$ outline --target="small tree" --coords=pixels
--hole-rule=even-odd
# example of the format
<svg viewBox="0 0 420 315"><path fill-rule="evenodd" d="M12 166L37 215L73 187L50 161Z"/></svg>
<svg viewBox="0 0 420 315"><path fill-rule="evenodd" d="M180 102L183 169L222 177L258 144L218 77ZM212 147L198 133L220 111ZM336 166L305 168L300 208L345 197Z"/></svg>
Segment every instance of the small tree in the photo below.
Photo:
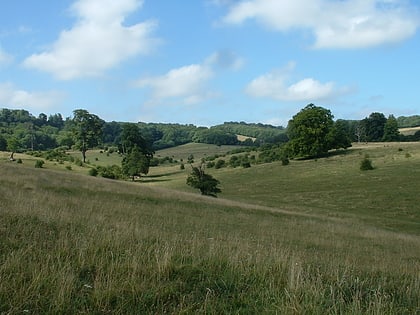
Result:
<svg viewBox="0 0 420 315"><path fill-rule="evenodd" d="M20 145L19 140L15 137L13 136L7 140L7 149L11 152L10 159L12 161L14 161L14 153L18 150Z"/></svg>
<svg viewBox="0 0 420 315"><path fill-rule="evenodd" d="M373 170L374 168L372 164L372 162L367 156L361 161L360 166L360 170L364 171L369 170Z"/></svg>
<svg viewBox="0 0 420 315"><path fill-rule="evenodd" d="M200 190L201 194L209 196L217 197L216 194L221 192L221 189L217 187L220 183L219 181L212 176L204 172L203 165L198 166L200 167L192 167L192 173L188 176L187 180L187 184L192 187Z"/></svg>

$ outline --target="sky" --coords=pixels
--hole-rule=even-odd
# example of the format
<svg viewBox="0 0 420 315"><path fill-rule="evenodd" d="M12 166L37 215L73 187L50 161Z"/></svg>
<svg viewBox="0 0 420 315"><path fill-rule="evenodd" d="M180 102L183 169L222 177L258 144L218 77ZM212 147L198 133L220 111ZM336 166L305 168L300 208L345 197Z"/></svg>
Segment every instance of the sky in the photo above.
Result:
<svg viewBox="0 0 420 315"><path fill-rule="evenodd" d="M420 115L420 1L414 0L117 0L0 0L0 108L26 109L34 115L59 113L70 118L74 109L86 109L107 121L178 123L211 126L230 121L241 121L286 126L289 119L309 103L329 109L336 119L362 119L374 112L397 116Z"/></svg>

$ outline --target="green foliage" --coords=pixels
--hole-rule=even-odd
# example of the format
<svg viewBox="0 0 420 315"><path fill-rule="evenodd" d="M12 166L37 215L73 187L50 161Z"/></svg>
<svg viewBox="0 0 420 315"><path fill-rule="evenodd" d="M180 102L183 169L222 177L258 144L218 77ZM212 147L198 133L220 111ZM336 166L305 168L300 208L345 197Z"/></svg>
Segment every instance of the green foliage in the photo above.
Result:
<svg viewBox="0 0 420 315"><path fill-rule="evenodd" d="M224 159L220 159L218 160L217 160L214 167L216 168L214 169L219 169L226 166L226 161Z"/></svg>
<svg viewBox="0 0 420 315"><path fill-rule="evenodd" d="M99 166L97 167L98 175L105 178L112 179L122 179L123 177L123 175L121 167L117 165L112 165L110 166Z"/></svg>
<svg viewBox="0 0 420 315"><path fill-rule="evenodd" d="M195 133L193 139L194 142L221 145L234 145L238 144L238 142L236 134L231 133L213 128L208 129L206 128L199 128Z"/></svg>
<svg viewBox="0 0 420 315"><path fill-rule="evenodd" d="M43 161L45 160L36 160L35 163L35 168L42 168L45 162Z"/></svg>
<svg viewBox="0 0 420 315"><path fill-rule="evenodd" d="M122 131L121 138L120 149L124 156L122 163L122 173L126 176L131 177L134 182L135 176L139 176L142 174L147 174L150 166L150 162L153 157L153 151L150 144L142 137L141 132L139 128L136 124L125 124Z"/></svg>
<svg viewBox="0 0 420 315"><path fill-rule="evenodd" d="M220 130L233 134L237 135L241 135L249 137L256 138L256 141L248 140L247 143L243 143L241 144L252 146L256 146L262 143L283 143L288 141L286 133L285 128L280 126L278 127L266 124L257 123L233 122L226 122L222 125L218 125L211 128L211 129Z"/></svg>
<svg viewBox="0 0 420 315"><path fill-rule="evenodd" d="M149 165L150 159L136 148L133 148L131 152L124 157L122 161L122 173L127 176L132 178L133 182L136 176L140 176L142 174L147 174L149 170Z"/></svg>
<svg viewBox="0 0 420 315"><path fill-rule="evenodd" d="M397 119L392 115L390 115L387 120L384 126L384 133L382 139L382 141L390 142L399 140L400 136Z"/></svg>
<svg viewBox="0 0 420 315"><path fill-rule="evenodd" d="M330 111L324 108L309 104L290 120L288 126L288 135L290 139L288 146L291 155L297 157L317 157L326 154L333 146L333 141L334 135L332 135L334 124L332 115Z"/></svg>
<svg viewBox="0 0 420 315"><path fill-rule="evenodd" d="M384 136L384 130L387 120L383 113L382 113L375 112L370 114L370 116L362 120L361 122L363 126L364 132L365 130L366 141L373 142L378 141L382 141L382 140Z"/></svg>
<svg viewBox="0 0 420 315"><path fill-rule="evenodd" d="M372 164L372 162L366 155L365 158L361 161L360 166L360 170L365 171L369 170L373 170L374 168Z"/></svg>
<svg viewBox="0 0 420 315"><path fill-rule="evenodd" d="M5 137L4 138L2 134L0 134L0 151L6 151L7 149L7 141Z"/></svg>
<svg viewBox="0 0 420 315"><path fill-rule="evenodd" d="M420 115L415 115L411 116L407 116L409 117L403 116L397 118L398 126L400 128L415 127L420 126Z"/></svg>
<svg viewBox="0 0 420 315"><path fill-rule="evenodd" d="M74 116L72 120L73 125L72 132L76 148L81 151L83 159L83 163L86 163L86 151L98 145L102 135L102 128L105 122L96 115L90 113L86 110L78 109L73 111Z"/></svg>
<svg viewBox="0 0 420 315"><path fill-rule="evenodd" d="M216 187L221 183L210 175L205 173L202 164L198 167L192 167L192 173L188 176L187 181L187 185L200 190L201 194L204 195L216 197L217 193L221 192L220 188Z"/></svg>
<svg viewBox="0 0 420 315"><path fill-rule="evenodd" d="M99 173L97 169L95 168L90 168L89 171L89 175L92 176L96 177L98 174Z"/></svg>

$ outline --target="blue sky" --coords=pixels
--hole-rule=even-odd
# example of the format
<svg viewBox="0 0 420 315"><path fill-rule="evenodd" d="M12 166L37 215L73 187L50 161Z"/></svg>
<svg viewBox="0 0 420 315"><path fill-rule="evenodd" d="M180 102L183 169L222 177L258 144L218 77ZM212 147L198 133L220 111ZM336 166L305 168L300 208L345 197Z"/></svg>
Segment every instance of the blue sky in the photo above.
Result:
<svg viewBox="0 0 420 315"><path fill-rule="evenodd" d="M187 123L209 126L229 121L259 122L286 126L289 119L310 102L330 109L336 119L361 119L373 112L403 116L420 114L420 60L420 2L412 0L232 0L68 0L52 1L2 0L0 13L0 107L28 109L33 115L60 113L67 118L76 108L84 108L106 120Z"/></svg>

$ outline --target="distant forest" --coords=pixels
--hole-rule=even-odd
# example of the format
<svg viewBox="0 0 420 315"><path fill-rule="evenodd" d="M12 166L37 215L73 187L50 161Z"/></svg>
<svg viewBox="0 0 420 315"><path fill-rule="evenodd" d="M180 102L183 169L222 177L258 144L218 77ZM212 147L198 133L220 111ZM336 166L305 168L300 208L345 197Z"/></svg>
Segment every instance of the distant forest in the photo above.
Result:
<svg viewBox="0 0 420 315"><path fill-rule="evenodd" d="M288 140L286 127L256 123L236 122L228 122L208 128L195 126L191 124L145 123L140 121L137 124L143 136L155 150L176 146L192 142L222 145L234 145L257 146L273 144L275 145L287 142ZM18 110L3 108L0 112L0 151L6 151L11 140L18 145L18 151L39 150L47 150L59 147L71 148L75 143L72 136L73 122L71 117L63 118L60 113L49 115L42 113L36 117L26 110L22 109ZM420 115L394 118L391 114L387 119L382 113L373 113L361 121L351 120L340 120L336 121L347 134L352 141L420 141L420 132L408 136L400 135L396 138L390 139L383 139L385 124L391 120L400 128L420 126ZM110 121L112 122L104 122L102 135L101 146L118 146L124 122ZM246 136L244 141L238 141L238 135Z"/></svg>

